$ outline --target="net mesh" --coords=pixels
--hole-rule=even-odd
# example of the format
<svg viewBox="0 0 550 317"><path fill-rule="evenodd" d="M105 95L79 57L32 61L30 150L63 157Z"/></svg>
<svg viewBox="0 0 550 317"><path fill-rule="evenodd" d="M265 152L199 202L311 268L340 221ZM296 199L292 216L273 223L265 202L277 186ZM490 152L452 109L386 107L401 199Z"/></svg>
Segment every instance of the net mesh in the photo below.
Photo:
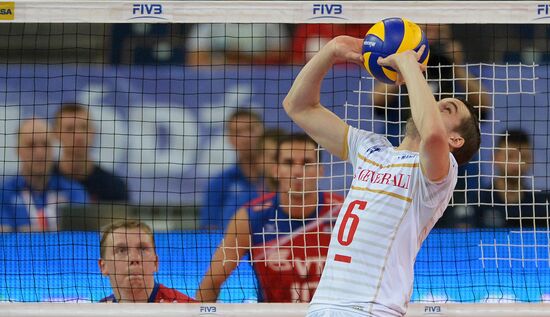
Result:
<svg viewBox="0 0 550 317"><path fill-rule="evenodd" d="M216 12L195 24L178 23L176 3L114 5L113 12L125 11L121 21L99 21L87 14L82 23L38 19L0 24L0 122L1 192L0 221L4 232L0 234L0 302L96 302L114 292L110 281L99 268L100 227L122 219L138 219L153 228L159 267L154 280L194 298L234 212L250 199L275 189L268 177L276 167L268 155L274 155L261 133L270 131L276 140L286 133L300 132L280 106L298 72L309 58L332 37L345 34L361 38L376 20L367 21L348 16L345 24L338 20L338 12L349 8L300 2L315 19L295 22L277 13L277 23L268 18L262 3L250 2L264 20L260 22L249 14L222 24ZM463 97L475 105L481 120L482 143L480 153L462 170L449 208L425 242L416 260L412 302L447 303L546 302L550 296L549 265L548 158L549 132L548 26L542 23L548 15L546 7L529 3L533 22L506 24L482 10L484 24L471 23L469 13L455 14L453 24L426 24L432 54L427 79L437 98ZM320 148L316 155L320 163L307 165L301 171L304 180L319 179L319 188L312 191L328 195L311 215L300 220L271 219L273 228L264 228L251 234L252 254L233 258L226 254L243 250L243 246L227 245L222 250L224 263L240 263L220 291L219 302L234 303L264 301L257 272L270 265L282 271L285 264L308 276L320 275L328 242L293 246L296 237L306 241L310 233L325 237L332 228L337 197L346 195L353 173L350 166ZM392 143L400 142L410 110L405 88L381 85L357 65L337 64L322 85L321 102L352 126L386 135ZM294 286L292 301L307 301L315 288L315 284ZM243 127L228 120L237 110L257 114L259 120L245 120ZM32 16L33 8L22 6L14 18ZM28 128L30 118L43 119L51 127L46 135L38 119ZM230 181L237 173L247 175L248 183ZM323 224L326 231L299 229ZM84 118L73 108L75 104L84 106ZM46 190L37 190L30 183L46 185ZM391 10L382 12L381 17L395 16ZM414 20L420 23L431 22L426 16ZM261 255L271 248L276 256ZM74 114L64 117L60 108ZM230 192L222 202L221 191ZM461 3L467 11L474 5ZM261 287L278 289L273 283ZM262 139L263 149L254 143Z"/></svg>

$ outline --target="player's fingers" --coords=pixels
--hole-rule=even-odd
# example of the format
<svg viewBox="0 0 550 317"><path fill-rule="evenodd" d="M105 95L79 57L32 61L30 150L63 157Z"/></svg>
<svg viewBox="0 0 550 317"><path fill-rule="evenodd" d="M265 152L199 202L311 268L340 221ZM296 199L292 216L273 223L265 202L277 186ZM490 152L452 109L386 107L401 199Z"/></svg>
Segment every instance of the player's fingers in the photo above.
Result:
<svg viewBox="0 0 550 317"><path fill-rule="evenodd" d="M396 79L395 84L399 86L405 83L403 77L399 74L401 73L397 73L397 75Z"/></svg>
<svg viewBox="0 0 550 317"><path fill-rule="evenodd" d="M417 56L417 60L421 60L420 59L424 52L426 47L424 46L426 45L422 45L416 54Z"/></svg>
<svg viewBox="0 0 550 317"><path fill-rule="evenodd" d="M354 53L356 52L352 52L348 54L347 59L348 61L359 64L363 64L364 58L362 54Z"/></svg>

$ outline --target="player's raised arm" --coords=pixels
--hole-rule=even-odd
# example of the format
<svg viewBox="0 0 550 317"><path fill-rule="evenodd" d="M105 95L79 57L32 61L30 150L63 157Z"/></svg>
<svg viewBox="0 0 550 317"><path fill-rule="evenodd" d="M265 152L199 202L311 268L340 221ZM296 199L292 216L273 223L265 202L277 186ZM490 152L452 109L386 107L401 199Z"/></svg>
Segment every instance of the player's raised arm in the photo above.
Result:
<svg viewBox="0 0 550 317"><path fill-rule="evenodd" d="M331 153L344 159L347 152L344 148L347 124L320 103L320 96L321 84L324 77L334 64L340 62L351 62L361 64L363 59L361 53L362 39L345 36L339 36L329 42L306 64L297 77L283 103L286 112L299 126L317 142Z"/></svg>
<svg viewBox="0 0 550 317"><path fill-rule="evenodd" d="M204 302L215 302L219 296L220 288L237 266L240 260L250 248L250 232L248 215L246 209L241 208L235 215L228 225L226 232L222 241L215 253L213 257L209 268L201 283L196 295L196 300Z"/></svg>
<svg viewBox="0 0 550 317"><path fill-rule="evenodd" d="M398 71L398 83L405 82L409 95L412 117L417 128L420 139L420 161L424 174L432 181L437 181L442 179L447 175L450 166L449 155L450 150L448 133L442 118L441 112L429 86L421 72L426 68L417 62L424 50L423 47L419 52L409 51L379 59L379 64L392 67Z"/></svg>

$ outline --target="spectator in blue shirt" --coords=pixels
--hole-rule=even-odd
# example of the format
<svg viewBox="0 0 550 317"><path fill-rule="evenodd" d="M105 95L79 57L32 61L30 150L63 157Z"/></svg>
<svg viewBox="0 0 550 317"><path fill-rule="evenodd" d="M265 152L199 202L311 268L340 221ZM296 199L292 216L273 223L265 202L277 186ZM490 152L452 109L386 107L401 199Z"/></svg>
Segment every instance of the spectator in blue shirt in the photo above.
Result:
<svg viewBox="0 0 550 317"><path fill-rule="evenodd" d="M0 192L0 231L49 231L57 229L57 209L60 204L77 203L87 203L87 196L85 191L80 185L65 178L51 173L53 162L53 149L46 121L38 119L32 119L22 122L18 132L19 175L6 179Z"/></svg>
<svg viewBox="0 0 550 317"><path fill-rule="evenodd" d="M124 180L110 171L108 171L101 167L92 158L90 152L94 142L95 130L86 107L82 105L69 103L62 105L55 115L54 129L61 143L62 149L59 165L54 167L54 172L68 178L78 182L85 188L92 201L126 201L128 198L128 193L127 186Z"/></svg>
<svg viewBox="0 0 550 317"><path fill-rule="evenodd" d="M258 142L264 131L264 125L260 116L249 110L238 110L228 118L226 125L226 131L229 141L236 151L237 155L237 162L209 180L200 212L200 225L201 229L223 230L240 206L258 196L258 192L263 190L264 182L262 172L262 165L257 163L261 158Z"/></svg>

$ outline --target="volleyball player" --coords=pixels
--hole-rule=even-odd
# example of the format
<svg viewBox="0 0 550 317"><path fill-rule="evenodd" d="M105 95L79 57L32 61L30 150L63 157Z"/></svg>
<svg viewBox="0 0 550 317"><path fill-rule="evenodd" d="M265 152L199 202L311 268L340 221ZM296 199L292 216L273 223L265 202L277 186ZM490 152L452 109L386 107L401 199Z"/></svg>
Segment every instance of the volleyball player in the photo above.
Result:
<svg viewBox="0 0 550 317"><path fill-rule="evenodd" d="M480 136L478 121L473 108L462 101L451 98L436 101L422 73L423 68L417 61L421 54L410 51L380 59L377 63L397 70L399 83L404 82L408 88L412 114L407 124L405 137L396 149L385 137L351 127L320 104L320 89L323 78L334 63L345 61L362 64L362 39L340 36L329 42L300 72L283 103L288 115L322 146L335 155L350 161L354 168L354 179L333 231L325 268L318 288L308 310L308 316L405 316L412 289L414 261L421 244L447 206L457 180L457 167L470 159L479 148Z"/></svg>
<svg viewBox="0 0 550 317"><path fill-rule="evenodd" d="M114 293L99 302L156 303L185 303L196 301L175 289L168 288L154 280L154 274L158 269L158 257L156 253L154 237L151 228L146 224L133 220L123 220L112 223L103 230L100 245L100 255L99 266L103 275L109 278Z"/></svg>
<svg viewBox="0 0 550 317"><path fill-rule="evenodd" d="M317 144L306 134L286 136L279 141L277 152L277 163L273 168L273 174L277 176L278 192L267 194L250 202L247 206L240 209L229 224L223 240L213 257L208 271L202 281L196 296L199 301L212 302L218 298L220 288L245 254L249 253L252 264L260 285L259 301L270 302L309 302L318 284L326 257L333 221L340 209L343 198L339 195L318 191L318 177L322 172L322 168L318 163Z"/></svg>

